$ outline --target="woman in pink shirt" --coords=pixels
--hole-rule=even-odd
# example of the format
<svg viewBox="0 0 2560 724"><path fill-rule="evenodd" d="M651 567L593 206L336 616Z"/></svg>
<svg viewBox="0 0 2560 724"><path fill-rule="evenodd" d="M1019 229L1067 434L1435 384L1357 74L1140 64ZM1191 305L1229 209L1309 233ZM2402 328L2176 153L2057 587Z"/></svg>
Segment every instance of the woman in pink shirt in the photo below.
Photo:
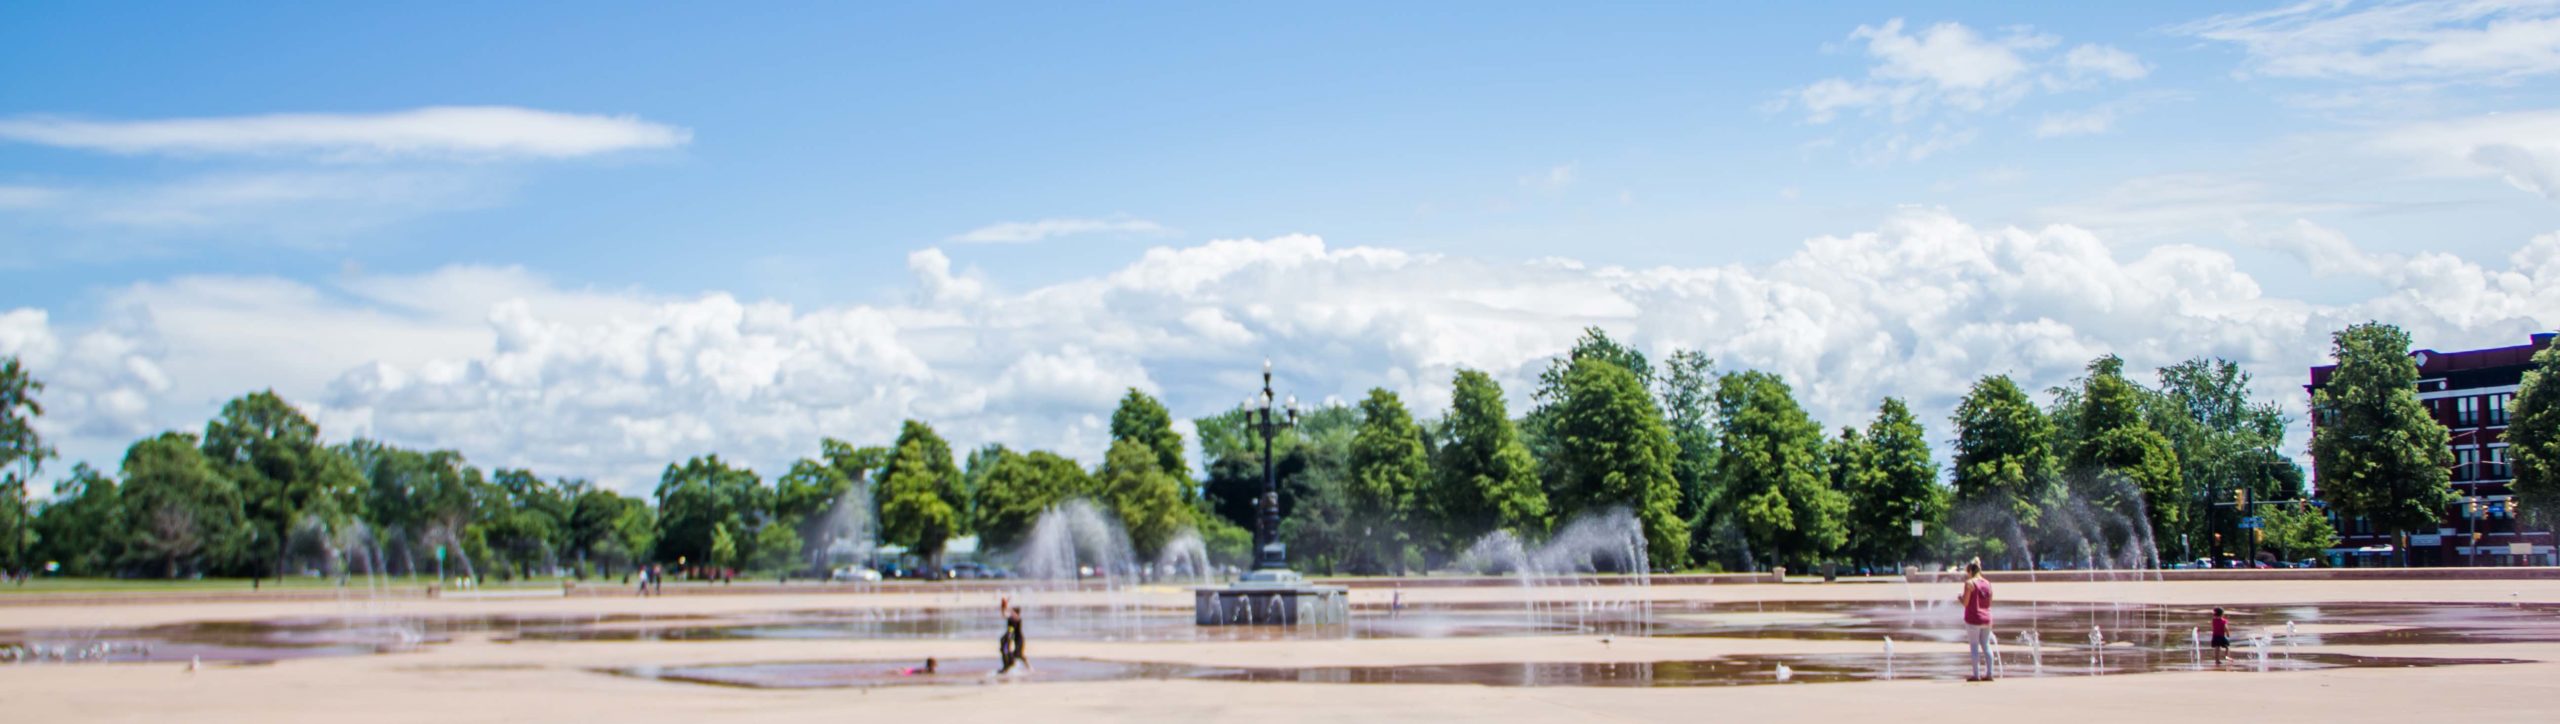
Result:
<svg viewBox="0 0 2560 724"><path fill-rule="evenodd" d="M1958 600L1962 607L1970 655L1970 669L1967 681L1989 681L1996 678L1996 664L1991 655L1992 638L1990 607L1993 599L1990 583L1982 576L1979 558L1966 565L1967 576Z"/></svg>

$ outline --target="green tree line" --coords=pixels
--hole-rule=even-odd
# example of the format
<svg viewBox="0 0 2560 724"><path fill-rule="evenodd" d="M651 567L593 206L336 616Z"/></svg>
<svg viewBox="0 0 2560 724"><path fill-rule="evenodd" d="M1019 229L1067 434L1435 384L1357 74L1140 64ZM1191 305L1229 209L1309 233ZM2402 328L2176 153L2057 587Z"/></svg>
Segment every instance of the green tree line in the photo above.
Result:
<svg viewBox="0 0 2560 724"><path fill-rule="evenodd" d="M1947 422L1949 462L1936 461L1929 430L1901 398L1880 398L1871 419L1827 433L1781 376L1756 369L1721 372L1700 352L1674 349L1659 365L1595 327L1539 375L1527 409L1514 416L1498 383L1482 370L1458 370L1445 417L1419 420L1395 392L1373 388L1355 404L1312 408L1268 442L1280 492L1281 536L1301 566L1324 572L1401 573L1447 566L1483 535L1502 529L1532 540L1577 517L1624 509L1640 524L1653 570L1878 567L1980 555L1996 565L2149 565L2193 555L2315 551L2336 539L2325 510L2394 530L2430 525L2449 499L2442 431L2416 402L2406 334L2385 324L2360 324L2335 334L2336 375L2312 403L2327 416L2310 452L2324 479L2320 501L2306 500L2303 473L2281 449L2288 420L2276 403L2251 397L2251 378L2231 361L2202 357L2167 367L2143 385L2112 354L2089 361L2081 378L2048 390L2043 404L2003 373L1975 379ZM974 535L990 551L1019 547L1044 512L1072 498L1089 499L1121 520L1142 557L1194 530L1220 562L1245 563L1263 481L1264 442L1243 406L1192 421L1203 460L1195 476L1169 410L1149 394L1131 388L1111 416L1109 450L1093 467L1058 453L990 445L959 455L926 421L906 420L894 440L869 446L830 438L773 480L710 453L668 465L646 498L519 469L481 470L453 450L410 450L370 439L324 445L318 425L271 391L234 398L200 432L168 432L133 443L115 472L75 466L40 506L24 490L54 454L33 430L43 384L9 358L0 375L0 554L14 570L49 561L82 576L286 575L319 569L427 573L439 546L477 575L519 576L564 569L608 575L654 561L757 571L819 571L876 539L934 559L956 538ZM2560 359L2543 352L2515 404L2518 492L2528 513L2549 516L2557 452L2551 440ZM2265 527L2242 530L2234 491L2271 503Z"/></svg>

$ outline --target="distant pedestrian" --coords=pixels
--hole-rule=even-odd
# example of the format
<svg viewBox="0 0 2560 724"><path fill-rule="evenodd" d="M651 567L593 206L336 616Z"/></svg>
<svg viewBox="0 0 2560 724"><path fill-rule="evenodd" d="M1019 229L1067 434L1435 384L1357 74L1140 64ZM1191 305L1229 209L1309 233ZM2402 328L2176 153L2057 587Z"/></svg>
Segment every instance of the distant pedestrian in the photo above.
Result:
<svg viewBox="0 0 2560 724"><path fill-rule="evenodd" d="M1996 678L1997 668L1991 652L1993 638L1991 608L1993 596L1990 582L1982 576L1980 559L1975 559L1966 565L1967 576L1958 597L1966 628L1970 661L1968 682L1992 681Z"/></svg>
<svg viewBox="0 0 2560 724"><path fill-rule="evenodd" d="M2215 607L2210 624L2212 633L2211 644L2215 651L2217 667L2223 666L2227 659L2230 647L2229 630L2229 622L2222 607Z"/></svg>

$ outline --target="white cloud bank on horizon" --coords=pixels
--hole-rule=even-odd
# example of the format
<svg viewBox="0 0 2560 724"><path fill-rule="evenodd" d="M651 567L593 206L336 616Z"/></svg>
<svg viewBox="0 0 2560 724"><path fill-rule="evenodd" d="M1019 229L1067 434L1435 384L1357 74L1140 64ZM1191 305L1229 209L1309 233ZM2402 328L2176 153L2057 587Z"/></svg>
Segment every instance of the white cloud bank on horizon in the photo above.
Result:
<svg viewBox="0 0 2560 724"><path fill-rule="evenodd" d="M374 160L399 157L521 158L566 158L629 150L667 148L688 144L693 133L688 129L642 120L636 117L572 114L505 106L447 106L368 114L292 114L116 121L34 116L0 119L0 140L122 154L303 154L338 160Z"/></svg>
<svg viewBox="0 0 2560 724"><path fill-rule="evenodd" d="M102 321L73 329L35 308L0 313L0 353L20 353L49 385L43 429L72 457L111 467L130 440L162 428L197 429L223 399L270 385L317 416L331 440L363 434L410 446L459 448L480 465L522 466L645 492L667 462L714 451L773 475L826 437L885 442L908 416L930 421L961 449L987 442L1060 450L1092 462L1105 444L1110 406L1128 386L1159 394L1180 419L1228 409L1253 386L1261 358L1275 358L1283 390L1308 400L1354 399L1372 385L1396 391L1422 416L1446 410L1449 378L1462 365L1492 372L1522 413L1535 373L1593 324L1658 356L1680 346L1704 349L1724 368L1780 372L1827 427L1863 423L1882 395L1906 396L1943 446L1948 410L1976 377L2009 372L2032 390L2067 382L2096 354L2119 353L2140 373L2198 355L2232 358L2256 374L2256 393L2300 411L2303 369L2324 359L2331 330L2371 318L2404 325L2423 346L2446 349L2521 343L2527 333L2560 325L2560 232L2530 238L2498 269L2439 253L2393 258L2359 253L2344 237L2304 223L2264 245L2290 251L2330 273L2368 276L2385 291L2343 306L2268 297L2226 252L2171 244L2121 259L2103 238L2076 227L1978 228L1940 210L1910 208L1867 233L1813 238L1773 265L1629 269L1550 260L1519 265L1328 243L1309 235L1157 248L1113 272L1021 290L991 289L928 248L909 258L920 293L911 303L806 309L715 294L687 298L563 288L525 270L454 266L419 275L349 277L324 287L264 277L187 277L113 290Z"/></svg>

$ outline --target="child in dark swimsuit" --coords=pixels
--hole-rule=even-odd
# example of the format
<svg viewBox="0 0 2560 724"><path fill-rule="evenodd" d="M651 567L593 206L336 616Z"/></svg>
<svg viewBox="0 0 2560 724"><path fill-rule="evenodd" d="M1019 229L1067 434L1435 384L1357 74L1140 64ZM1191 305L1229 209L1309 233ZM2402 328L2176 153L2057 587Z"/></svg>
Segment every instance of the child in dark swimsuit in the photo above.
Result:
<svg viewBox="0 0 2560 724"><path fill-rule="evenodd" d="M1002 665L998 673L1008 673L1017 663L1029 669L1022 626L1022 613L1020 607L1011 605L1008 599L1000 602L1000 609L1005 613L1006 627L999 639L999 652Z"/></svg>

